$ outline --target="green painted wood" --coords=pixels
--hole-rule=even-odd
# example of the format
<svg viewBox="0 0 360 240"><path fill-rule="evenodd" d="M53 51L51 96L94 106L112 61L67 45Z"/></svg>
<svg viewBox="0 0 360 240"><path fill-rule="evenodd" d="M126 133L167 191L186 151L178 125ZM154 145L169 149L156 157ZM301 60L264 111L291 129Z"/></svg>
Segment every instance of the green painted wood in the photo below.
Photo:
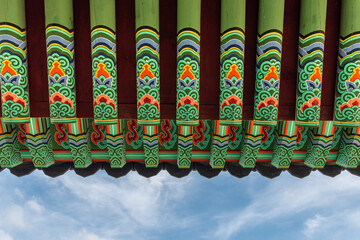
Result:
<svg viewBox="0 0 360 240"><path fill-rule="evenodd" d="M297 129L294 121L279 121L277 126L276 133L276 143L273 148L273 152L271 164L277 168L283 168L281 169L289 168L291 163L296 145L297 133Z"/></svg>
<svg viewBox="0 0 360 240"><path fill-rule="evenodd" d="M73 16L73 11L72 0L54 1L56 0L45 0L45 20L46 28L47 50L47 64L48 72L49 94L50 112L51 122L61 124L68 123L72 123L76 121L76 99L75 68L74 45Z"/></svg>
<svg viewBox="0 0 360 240"><path fill-rule="evenodd" d="M116 27L115 16L115 0L105 0L107 1L99 0L90 0L90 18L91 28L93 28L97 26L102 25L115 31Z"/></svg>
<svg viewBox="0 0 360 240"><path fill-rule="evenodd" d="M116 124L118 120L117 87L117 76L116 53L116 29L115 4L115 0L106 1L96 0L90 0L91 37L92 59L93 93L94 109L94 118L96 124Z"/></svg>
<svg viewBox="0 0 360 240"><path fill-rule="evenodd" d="M258 26L258 30L259 36L268 31L277 30L278 30L282 32L283 28L284 16L284 4L285 0L259 0Z"/></svg>
<svg viewBox="0 0 360 240"><path fill-rule="evenodd" d="M344 0L342 3L340 30L339 52L338 63L337 88L334 107L334 125L341 127L350 127L355 128L360 125L360 108L359 104L360 100L360 88L359 90L360 82L360 18L359 14L360 8L360 1L352 0Z"/></svg>
<svg viewBox="0 0 360 240"><path fill-rule="evenodd" d="M221 14L220 65L220 89L219 114L220 124L225 125L241 125L243 106L244 59L245 39L245 0L222 0L221 10Z"/></svg>
<svg viewBox="0 0 360 240"><path fill-rule="evenodd" d="M360 15L358 14L360 7L360 1L356 0L342 0L341 12L340 29L340 36L343 37L347 36L355 32L358 32L360 28Z"/></svg>
<svg viewBox="0 0 360 240"><path fill-rule="evenodd" d="M315 127L319 125L320 121L321 92L324 51L325 31L327 0L301 0L301 6L300 30L299 43L299 56L298 79L298 85L296 111L296 124L299 126L304 126Z"/></svg>
<svg viewBox="0 0 360 240"><path fill-rule="evenodd" d="M18 130L15 126L15 124L5 124L5 123L1 117L0 124L0 166L3 168L11 168L16 166L22 164L23 160L21 157L20 146L20 144L18 138Z"/></svg>
<svg viewBox="0 0 360 240"><path fill-rule="evenodd" d="M0 75L1 79L2 111L3 121L6 123L25 123L29 122L30 113L29 102L27 63L27 54L25 22L25 2L22 0L9 1L11 0L2 0L0 3L0 43Z"/></svg>
<svg viewBox="0 0 360 240"><path fill-rule="evenodd" d="M222 0L221 3L221 33L222 33L232 28L240 28L244 30L245 30L245 20L246 0Z"/></svg>
<svg viewBox="0 0 360 240"><path fill-rule="evenodd" d="M200 32L200 24L201 4L201 0L178 0L177 3L177 13L178 11L177 18L177 28L179 33L182 29L184 29L189 28L194 29L198 32Z"/></svg>
<svg viewBox="0 0 360 240"><path fill-rule="evenodd" d="M220 124L220 121L216 120L213 124L214 124L214 128L212 140L211 151L210 159L209 163L212 168L224 168L227 154L229 137L229 126L225 126Z"/></svg>
<svg viewBox="0 0 360 240"><path fill-rule="evenodd" d="M135 9L136 9L135 13L136 25L136 29L140 28L141 27L146 26L159 30L159 0L135 0Z"/></svg>
<svg viewBox="0 0 360 240"><path fill-rule="evenodd" d="M325 31L326 16L327 4L327 0L302 0L301 3L300 17L300 21L299 30L300 34L304 36L316 31Z"/></svg>
<svg viewBox="0 0 360 240"><path fill-rule="evenodd" d="M45 24L46 26L55 23L63 26L69 29L73 29L73 1L71 0L60 0L62 1L54 0L44 0L45 6Z"/></svg>
<svg viewBox="0 0 360 240"><path fill-rule="evenodd" d="M258 125L276 126L277 122L279 99L280 76L281 68L281 59L282 37L284 13L284 0L276 0L272 1L264 0L260 0L259 5L258 32L258 39L257 64L255 90L254 113L254 123Z"/></svg>
<svg viewBox="0 0 360 240"><path fill-rule="evenodd" d="M5 22L11 23L17 26L22 29L25 29L26 24L25 23L25 0L0 0L0 13L1 11L0 18L0 23Z"/></svg>
<svg viewBox="0 0 360 240"><path fill-rule="evenodd" d="M159 45L160 41L159 30L159 0L136 0L135 3L136 29L136 49L137 71L136 82L137 80L137 112L138 124L143 125L143 142L145 154L145 165L148 167L157 167L159 162L159 140L158 129L160 122L160 64Z"/></svg>
<svg viewBox="0 0 360 240"><path fill-rule="evenodd" d="M340 142L339 150L336 162L337 165L347 168L357 168L360 160L360 127L356 128L351 128L343 129L343 131Z"/></svg>
<svg viewBox="0 0 360 240"><path fill-rule="evenodd" d="M305 159L304 164L312 168L323 168L325 165L329 155L332 144L334 140L335 127L334 126L333 121L322 121L318 127L310 129L308 136L309 140L307 146L306 158Z"/></svg>
<svg viewBox="0 0 360 240"><path fill-rule="evenodd" d="M189 168L191 163L192 145L193 126L199 125L199 108L200 70L200 36L201 14L201 0L178 0L177 4L177 28L178 32L177 41L177 105L176 103L177 110L176 121L179 126L178 149L178 158L177 162L179 167L184 168Z"/></svg>

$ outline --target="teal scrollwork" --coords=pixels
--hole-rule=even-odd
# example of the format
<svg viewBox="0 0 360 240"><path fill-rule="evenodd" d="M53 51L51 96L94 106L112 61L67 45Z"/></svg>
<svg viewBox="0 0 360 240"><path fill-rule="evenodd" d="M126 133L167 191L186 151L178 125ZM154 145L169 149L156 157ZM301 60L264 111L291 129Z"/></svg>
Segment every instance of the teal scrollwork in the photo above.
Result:
<svg viewBox="0 0 360 240"><path fill-rule="evenodd" d="M255 124L262 125L268 125L275 126L277 122L279 99L280 76L281 64L282 34L279 30L270 30L258 37L257 64L256 76L255 91L254 114Z"/></svg>

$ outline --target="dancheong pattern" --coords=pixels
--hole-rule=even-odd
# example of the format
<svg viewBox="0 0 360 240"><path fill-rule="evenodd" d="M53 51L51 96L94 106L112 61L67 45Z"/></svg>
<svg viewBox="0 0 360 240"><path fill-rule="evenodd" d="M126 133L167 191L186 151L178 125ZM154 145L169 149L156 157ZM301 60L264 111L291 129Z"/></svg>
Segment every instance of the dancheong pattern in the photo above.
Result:
<svg viewBox="0 0 360 240"><path fill-rule="evenodd" d="M137 73L137 103L138 123L144 125L152 125L160 123L160 81L159 58L159 34L157 30L149 27L142 27L137 30L136 37L136 53L137 65L136 69Z"/></svg>
<svg viewBox="0 0 360 240"><path fill-rule="evenodd" d="M22 29L15 25L8 23L0 23L0 69L2 113L4 118L4 122L11 123L9 122L18 123L25 123L29 121L29 99L28 88L27 65L26 53L27 49L26 40L26 34L25 29Z"/></svg>
<svg viewBox="0 0 360 240"><path fill-rule="evenodd" d="M300 126L315 126L319 125L320 115L321 95L322 81L324 46L325 37L324 32L318 31L307 35L308 36L300 36L299 43L299 55L298 78L297 107L296 124Z"/></svg>
<svg viewBox="0 0 360 240"><path fill-rule="evenodd" d="M259 160L267 159L274 166L278 168L288 168L294 159L300 160L312 168L323 168L329 160L341 166L348 168L356 168L359 162L360 128L341 128L333 126L333 121L320 121L319 127L311 128L295 126L295 121L278 121L277 126L270 127L255 125L253 121L244 120L242 127L238 126L232 127L219 124L219 120L200 120L199 126L176 126L175 120L163 119L160 127L149 132L134 119L119 119L116 124L102 125L96 125L93 119L77 118L76 123L66 124L50 124L50 118L30 118L30 123L17 125L11 124L5 124L0 118L0 164L2 168L15 166L31 159L36 167L47 167L57 161L72 160L76 168L85 168L95 161L104 161L109 162L112 168L121 168L129 161L135 161L144 160L147 167L155 167L158 163L157 159L146 158L145 135L158 135L160 151L154 155L160 159L170 159L177 161L180 168L189 168L195 159L207 159L213 168L223 168L227 161L239 161L240 165L246 168L253 168ZM194 134L187 135L189 131Z"/></svg>
<svg viewBox="0 0 360 240"><path fill-rule="evenodd" d="M194 29L182 29L177 37L177 111L177 124L182 125L198 125L199 115L199 98L200 76L200 35Z"/></svg>
<svg viewBox="0 0 360 240"><path fill-rule="evenodd" d="M116 46L116 36L114 31L104 26L97 26L92 29L91 36L92 58L93 91L94 120L98 124L113 124L117 123L117 91Z"/></svg>
<svg viewBox="0 0 360 240"><path fill-rule="evenodd" d="M255 124L264 125L276 125L278 113L279 99L280 75L282 42L282 33L277 30L272 30L266 32L260 36L258 36L257 57L255 92L254 115Z"/></svg>
<svg viewBox="0 0 360 240"><path fill-rule="evenodd" d="M340 38L339 51L338 76L337 79L337 90L335 100L334 119L334 123L336 126L353 127L357 127L360 123L360 32L354 33L347 37Z"/></svg>
<svg viewBox="0 0 360 240"><path fill-rule="evenodd" d="M220 60L220 114L219 118L222 125L241 125L243 102L243 87L244 65L244 47L245 37L243 29L231 28L221 35L221 44L220 51L221 55Z"/></svg>
<svg viewBox="0 0 360 240"><path fill-rule="evenodd" d="M67 123L75 121L76 113L75 81L74 44L74 31L66 28L67 27L52 24L47 26L46 31L47 57L48 78L49 84L49 93L50 115L52 123Z"/></svg>

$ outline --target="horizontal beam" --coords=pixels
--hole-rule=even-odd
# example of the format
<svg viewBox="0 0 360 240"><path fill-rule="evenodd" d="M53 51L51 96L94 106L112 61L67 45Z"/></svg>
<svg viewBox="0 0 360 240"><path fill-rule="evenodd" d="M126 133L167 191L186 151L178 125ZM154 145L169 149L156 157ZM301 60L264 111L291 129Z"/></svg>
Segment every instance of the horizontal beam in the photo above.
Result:
<svg viewBox="0 0 360 240"><path fill-rule="evenodd" d="M126 158L127 162L145 162L145 156L144 151L136 151L130 150L126 152ZM71 150L54 150L54 157L56 162L72 162ZM209 162L211 153L210 151L192 151L192 162ZM159 162L177 162L177 151L159 151ZM91 157L93 162L109 162L108 152L104 150L96 150L91 152ZM264 151L260 150L258 155L257 162L271 162L272 158L273 151L269 150ZM238 162L240 157L240 151L233 151L229 150L226 157L226 162ZM304 162L306 155L306 151L295 151L291 162L294 163ZM326 163L331 163L336 162L338 151L331 151ZM28 150L21 150L21 156L24 161L32 161L30 153Z"/></svg>

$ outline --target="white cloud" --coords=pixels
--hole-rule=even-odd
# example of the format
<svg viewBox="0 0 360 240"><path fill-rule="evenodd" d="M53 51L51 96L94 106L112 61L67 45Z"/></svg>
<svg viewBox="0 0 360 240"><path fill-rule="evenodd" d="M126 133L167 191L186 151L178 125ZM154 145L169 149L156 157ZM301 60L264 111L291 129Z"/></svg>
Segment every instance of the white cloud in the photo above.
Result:
<svg viewBox="0 0 360 240"><path fill-rule="evenodd" d="M7 233L0 229L0 239L3 240L13 240L13 238Z"/></svg>
<svg viewBox="0 0 360 240"><path fill-rule="evenodd" d="M321 229L327 228L326 227L326 223L329 219L325 217L318 214L317 214L311 218L307 219L304 224L305 226L303 232L303 233L307 238L311 238L315 233Z"/></svg>
<svg viewBox="0 0 360 240"><path fill-rule="evenodd" d="M24 212L23 207L15 204L11 204L13 205L7 206L2 205L2 209L0 211L0 216L3 216L0 221L0 226L4 227L6 229L13 229L11 230L20 229L25 229L27 226L24 216Z"/></svg>
<svg viewBox="0 0 360 240"><path fill-rule="evenodd" d="M4 172L0 174L0 195L5 197L0 199L0 206L7 206L0 209L0 226L10 233L14 233L13 237L21 239L25 236L29 240L34 239L38 240L51 239L56 235L58 239L75 240L149 239L153 238L151 231L161 232L167 229L186 227L196 220L192 217L179 217L174 209L178 202L182 201L188 193L188 189L195 189L196 185L192 180L191 176L180 180L172 177L164 171L152 178L145 178L134 172L129 173L125 178L114 179L103 172L87 178L82 178L71 172L54 179L45 176L37 170L27 178L32 178L27 187L25 178L15 178L11 174Z"/></svg>
<svg viewBox="0 0 360 240"><path fill-rule="evenodd" d="M357 194L360 190L360 178L356 177L345 172L334 178L329 178L317 172L315 172L305 179L298 179L291 176L287 173L273 180L263 189L254 193L251 197L252 201L244 208L232 209L232 211L220 214L219 219L219 224L214 233L215 238L228 239L235 234L253 227L291 216L294 216L307 210L330 209L334 209L334 203L336 203L336 208L349 207L344 205L343 199L349 199L354 204L360 200L360 196ZM312 222L319 225L324 219L320 217L308 221L308 226ZM309 234L317 229L317 225L315 228L307 227L306 233Z"/></svg>
<svg viewBox="0 0 360 240"><path fill-rule="evenodd" d="M86 229L82 229L82 230L78 235L77 233L76 239L79 240L111 240L113 239L99 237L99 236L93 233L88 232Z"/></svg>
<svg viewBox="0 0 360 240"><path fill-rule="evenodd" d="M26 205L29 209L34 211L35 213L39 213L39 214L43 212L44 211L44 207L40 205L37 201L33 200L28 200L30 201L27 201Z"/></svg>

